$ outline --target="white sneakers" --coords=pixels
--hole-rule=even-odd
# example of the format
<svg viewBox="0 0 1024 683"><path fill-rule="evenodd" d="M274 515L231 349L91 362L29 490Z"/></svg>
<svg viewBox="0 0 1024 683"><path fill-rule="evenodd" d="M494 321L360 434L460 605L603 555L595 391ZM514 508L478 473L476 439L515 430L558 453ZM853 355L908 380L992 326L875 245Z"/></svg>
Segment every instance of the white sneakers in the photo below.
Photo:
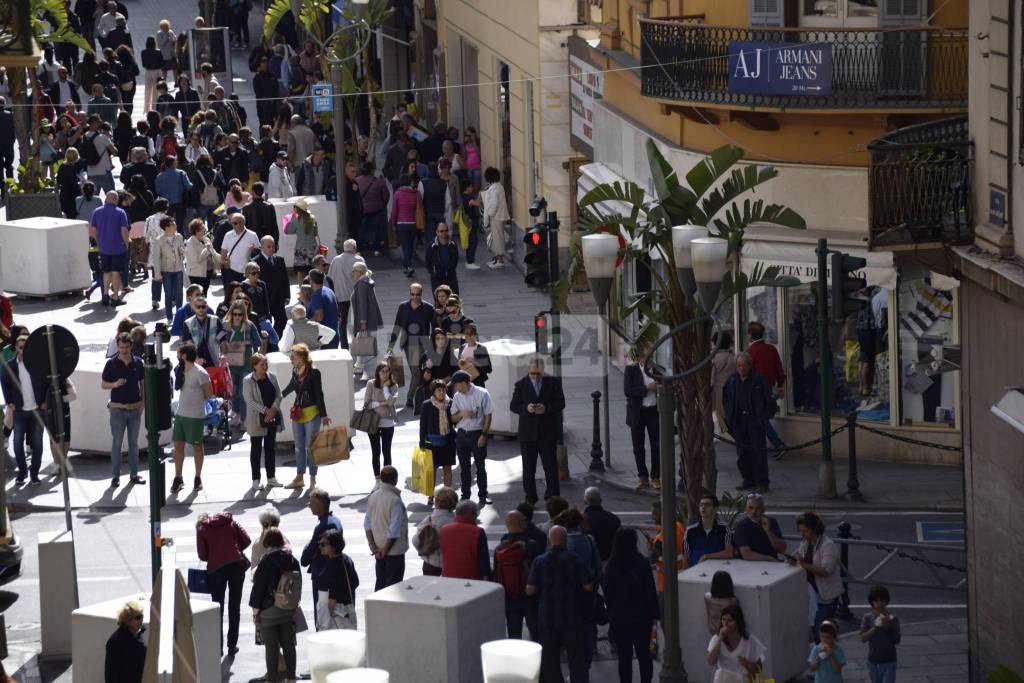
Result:
<svg viewBox="0 0 1024 683"><path fill-rule="evenodd" d="M267 480L266 488L273 488L282 486L275 477L272 477Z"/></svg>
<svg viewBox="0 0 1024 683"><path fill-rule="evenodd" d="M467 270L479 270L481 269L480 265L479 265L475 263L467 263L465 267L466 267Z"/></svg>
<svg viewBox="0 0 1024 683"><path fill-rule="evenodd" d="M502 262L492 262L487 265L491 269L500 269L505 267L505 265L504 261L500 261Z"/></svg>

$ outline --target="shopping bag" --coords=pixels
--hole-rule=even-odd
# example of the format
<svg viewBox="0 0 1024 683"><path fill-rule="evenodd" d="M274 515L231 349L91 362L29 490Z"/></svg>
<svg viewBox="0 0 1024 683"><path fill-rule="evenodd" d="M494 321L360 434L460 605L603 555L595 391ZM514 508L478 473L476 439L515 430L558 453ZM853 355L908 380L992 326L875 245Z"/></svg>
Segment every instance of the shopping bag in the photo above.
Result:
<svg viewBox="0 0 1024 683"><path fill-rule="evenodd" d="M435 484L435 469L433 463L432 452L428 449L423 449L417 446L414 449L412 457L412 489L424 495L432 496Z"/></svg>
<svg viewBox="0 0 1024 683"><path fill-rule="evenodd" d="M187 579L188 587L191 593L198 593L209 594L210 590L208 584L208 573L206 569L189 568L187 574Z"/></svg>
<svg viewBox="0 0 1024 683"><path fill-rule="evenodd" d="M282 218L282 230L283 234L288 235L294 234L296 227L292 225L292 220L296 217L296 213L294 211L287 214Z"/></svg>
<svg viewBox="0 0 1024 683"><path fill-rule="evenodd" d="M461 370L465 372L469 375L471 381L475 381L480 375L479 371L475 365L467 361L459 364Z"/></svg>
<svg viewBox="0 0 1024 683"><path fill-rule="evenodd" d="M424 230L425 226L425 216L424 205L421 199L417 197L417 202L415 212L415 225L417 230Z"/></svg>
<svg viewBox="0 0 1024 683"><path fill-rule="evenodd" d="M348 432L345 426L340 426L320 431L313 437L310 446L310 455L312 462L318 466L333 464L349 458L348 445Z"/></svg>
<svg viewBox="0 0 1024 683"><path fill-rule="evenodd" d="M388 356L387 362L392 380L396 383L398 387L405 387L405 373L403 361L400 356Z"/></svg>
<svg viewBox="0 0 1024 683"><path fill-rule="evenodd" d="M357 616L353 605L336 604L333 610L329 607L329 596L327 591L319 591L316 607L316 615L315 622L318 630L346 629L357 630Z"/></svg>
<svg viewBox="0 0 1024 683"><path fill-rule="evenodd" d="M845 345L844 372L845 378L848 383L855 383L859 381L860 365L860 345L858 341L854 341L846 340Z"/></svg>
<svg viewBox="0 0 1024 683"><path fill-rule="evenodd" d="M374 410L369 408L365 408L354 412L350 421L350 427L355 430L373 434L377 432L379 428L380 415Z"/></svg>
<svg viewBox="0 0 1024 683"><path fill-rule="evenodd" d="M472 228L469 222L466 218L465 213L462 208L459 208L454 215L454 222L458 229L458 234L460 246L464 251L468 249L470 234Z"/></svg>
<svg viewBox="0 0 1024 683"><path fill-rule="evenodd" d="M368 357L377 355L376 342L375 337L365 333L358 333L350 342L350 354L354 357Z"/></svg>

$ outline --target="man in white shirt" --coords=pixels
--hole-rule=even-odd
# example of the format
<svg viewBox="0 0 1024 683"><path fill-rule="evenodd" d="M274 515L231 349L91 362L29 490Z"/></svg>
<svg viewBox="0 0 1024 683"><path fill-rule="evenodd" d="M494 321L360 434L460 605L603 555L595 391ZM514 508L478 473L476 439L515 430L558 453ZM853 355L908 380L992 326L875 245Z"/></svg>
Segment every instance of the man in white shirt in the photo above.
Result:
<svg viewBox="0 0 1024 683"><path fill-rule="evenodd" d="M28 337L22 334L16 341L16 356L9 361L0 372L0 386L3 392L5 403L13 408L13 437L15 456L18 470L15 484L22 485L29 473L33 485L39 485L40 481L38 476L43 446L43 416L45 397L45 384L43 379L33 377L24 363L23 350ZM32 452L31 467L27 463L24 449L27 436Z"/></svg>
<svg viewBox="0 0 1024 683"><path fill-rule="evenodd" d="M103 43L110 31L117 27L117 18L126 19L118 10L116 2L111 1L106 3L107 12L102 15L97 22L95 28L96 33L99 38L101 43Z"/></svg>
<svg viewBox="0 0 1024 683"><path fill-rule="evenodd" d="M461 476L461 500L470 499L471 487L471 464L475 463L476 467L479 503L481 507L492 503L487 494L486 455L487 438L490 428L493 410L489 393L484 389L473 384L468 373L460 370L454 373L451 380L455 390L451 403L452 420L457 428L455 441Z"/></svg>
<svg viewBox="0 0 1024 683"><path fill-rule="evenodd" d="M221 246L222 276L225 290L230 282L241 282L244 278L243 273L254 252L259 250L260 246L259 238L253 231L246 228L244 215L240 212L232 214L230 221L232 229L225 236Z"/></svg>
<svg viewBox="0 0 1024 683"><path fill-rule="evenodd" d="M296 196L296 190L293 176L288 164L288 153L282 150L277 153L275 161L269 169L266 195L268 199L284 199Z"/></svg>

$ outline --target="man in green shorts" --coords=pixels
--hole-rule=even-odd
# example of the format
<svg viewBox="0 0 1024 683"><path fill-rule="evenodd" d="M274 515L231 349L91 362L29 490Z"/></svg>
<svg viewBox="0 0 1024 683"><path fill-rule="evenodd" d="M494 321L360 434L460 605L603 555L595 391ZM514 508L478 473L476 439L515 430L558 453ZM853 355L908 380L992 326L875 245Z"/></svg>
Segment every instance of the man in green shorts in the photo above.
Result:
<svg viewBox="0 0 1024 683"><path fill-rule="evenodd" d="M187 342L181 345L177 352L179 365L176 369L175 386L180 391L178 404L173 423L174 460L175 474L170 490L171 493L178 493L183 487L183 478L184 448L186 443L193 445L196 472L194 482L194 491L202 490L201 474L203 463L203 441L205 409L205 401L213 395L212 383L206 371L196 363L197 349L193 343Z"/></svg>

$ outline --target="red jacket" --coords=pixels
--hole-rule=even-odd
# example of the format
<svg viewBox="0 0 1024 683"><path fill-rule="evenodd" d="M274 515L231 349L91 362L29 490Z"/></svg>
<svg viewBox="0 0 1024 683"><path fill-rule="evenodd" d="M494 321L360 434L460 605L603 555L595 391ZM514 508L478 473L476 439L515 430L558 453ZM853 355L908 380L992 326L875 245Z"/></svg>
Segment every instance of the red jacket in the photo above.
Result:
<svg viewBox="0 0 1024 683"><path fill-rule="evenodd" d="M476 520L467 516L456 516L455 521L440 528L440 549L442 564L442 577L480 580L490 575L488 548L484 529L476 525Z"/></svg>
<svg viewBox="0 0 1024 683"><path fill-rule="evenodd" d="M392 208L390 218L390 222L394 224L405 223L416 223L416 207L421 202L421 198L417 190L408 186L400 187L394 192L392 199Z"/></svg>
<svg viewBox="0 0 1024 683"><path fill-rule="evenodd" d="M752 358L754 371L763 377L770 387L784 387L786 379L785 370L776 347L762 340L758 340L751 343L747 348L747 352Z"/></svg>
<svg viewBox="0 0 1024 683"><path fill-rule="evenodd" d="M230 563L245 558L242 551L250 545L250 539L246 531L234 521L231 514L226 512L212 515L197 527L197 547L199 559L206 562L208 571L211 572Z"/></svg>

